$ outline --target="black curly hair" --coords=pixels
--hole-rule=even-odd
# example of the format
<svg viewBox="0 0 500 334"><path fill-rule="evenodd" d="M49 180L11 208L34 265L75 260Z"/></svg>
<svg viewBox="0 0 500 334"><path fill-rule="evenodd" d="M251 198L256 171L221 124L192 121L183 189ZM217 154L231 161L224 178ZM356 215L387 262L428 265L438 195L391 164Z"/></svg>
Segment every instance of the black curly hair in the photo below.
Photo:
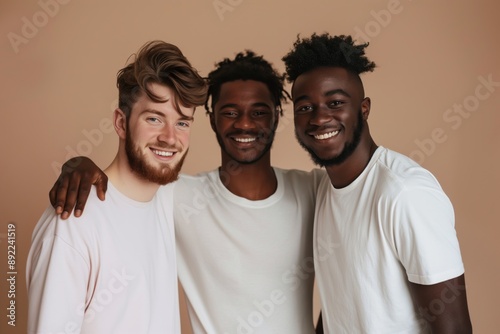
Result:
<svg viewBox="0 0 500 334"><path fill-rule="evenodd" d="M358 75L365 72L373 71L376 65L365 56L365 49L369 43L355 45L351 36L342 35L336 36L331 36L327 33L320 35L314 33L311 37L302 39L298 36L292 50L281 59L285 62L286 72L286 79L290 82L294 82L297 77L304 73L321 66L341 67Z"/></svg>
<svg viewBox="0 0 500 334"><path fill-rule="evenodd" d="M241 52L236 55L234 59L225 58L224 60L216 64L216 69L210 72L207 79L209 87L205 104L206 113L210 113L213 109L219 98L220 93L220 89L223 83L238 80L254 80L264 83L268 88L276 108L283 115L282 104L290 99L290 95L284 88L285 74L280 74L273 68L272 64L265 60L262 56L257 56L252 50L245 50L245 52Z"/></svg>

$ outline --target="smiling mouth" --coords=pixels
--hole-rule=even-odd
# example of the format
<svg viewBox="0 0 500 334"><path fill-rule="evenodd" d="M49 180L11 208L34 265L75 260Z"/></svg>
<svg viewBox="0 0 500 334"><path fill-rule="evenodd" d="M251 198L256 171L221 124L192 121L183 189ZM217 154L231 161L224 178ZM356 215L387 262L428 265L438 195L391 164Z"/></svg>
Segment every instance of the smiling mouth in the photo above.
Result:
<svg viewBox="0 0 500 334"><path fill-rule="evenodd" d="M337 131L332 131L327 133L315 135L313 135L314 138L318 140L323 140L331 138L335 136L339 133L339 130L335 130Z"/></svg>
<svg viewBox="0 0 500 334"><path fill-rule="evenodd" d="M174 152L163 151L152 149L152 152L157 155L165 157L170 157L174 155Z"/></svg>
<svg viewBox="0 0 500 334"><path fill-rule="evenodd" d="M234 140L241 143L248 143L253 142L258 138L254 137L250 137L252 138L233 138L233 140Z"/></svg>

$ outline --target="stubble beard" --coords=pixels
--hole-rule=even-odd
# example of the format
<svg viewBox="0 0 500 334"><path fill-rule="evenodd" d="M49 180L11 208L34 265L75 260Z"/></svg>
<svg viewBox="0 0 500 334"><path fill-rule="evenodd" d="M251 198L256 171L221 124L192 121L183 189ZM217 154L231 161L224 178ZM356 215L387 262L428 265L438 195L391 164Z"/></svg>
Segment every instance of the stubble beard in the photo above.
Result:
<svg viewBox="0 0 500 334"><path fill-rule="evenodd" d="M245 160L237 158L232 154L228 150L220 134L216 132L216 137L219 145L223 152L228 156L234 161L240 164L248 165L256 162L260 160L272 147L276 130L270 130L269 136L256 135L257 139L256 140L262 149L262 151L255 157L251 159L245 159ZM242 135L245 132L241 132Z"/></svg>
<svg viewBox="0 0 500 334"><path fill-rule="evenodd" d="M313 162L321 167L328 167L338 165L344 162L355 150L358 146L360 142L362 133L364 128L364 122L362 116L362 111L359 109L357 123L354 130L353 138L350 142L346 142L344 147L341 153L337 156L325 159L321 158L314 152L312 148L308 147L299 137L296 130L295 132L295 136L301 147L303 147L309 154Z"/></svg>

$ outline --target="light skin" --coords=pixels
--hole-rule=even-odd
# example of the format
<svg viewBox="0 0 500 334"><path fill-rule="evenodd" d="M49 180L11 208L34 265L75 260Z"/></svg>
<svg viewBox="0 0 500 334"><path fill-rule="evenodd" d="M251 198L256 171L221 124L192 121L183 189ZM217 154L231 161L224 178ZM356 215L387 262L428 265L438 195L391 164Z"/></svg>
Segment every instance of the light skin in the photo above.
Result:
<svg viewBox="0 0 500 334"><path fill-rule="evenodd" d="M107 177L119 191L130 198L139 201L148 201L152 199L163 179L169 179L173 170L179 170L189 146L190 130L193 119L194 108L180 106L179 112L174 105L175 95L171 88L153 82L149 87L153 93L166 101L161 103L152 101L145 93L141 94L133 106L128 119L122 110L116 109L113 114L113 123L119 138L119 146L117 154L109 167L105 169L105 175L99 175L99 180L107 184ZM127 156L127 135L131 143L131 150L139 163L147 167L145 170L139 171L133 169ZM62 214L61 218L66 219L72 211L62 210L63 206L58 206L55 211ZM150 177L155 174L155 178ZM64 184L68 185L68 181Z"/></svg>
<svg viewBox="0 0 500 334"><path fill-rule="evenodd" d="M334 161L352 141L357 122L364 122L359 143L343 161L324 166L334 188L343 188L352 183L364 170L377 147L370 134L367 122L370 111L370 100L364 96L363 86L358 76L343 68L335 67L320 67L307 72L301 75L295 80L292 90L292 98L294 105L294 119L297 139L314 155L323 160ZM446 306L442 313L424 316L431 328L433 333L472 333L467 304L464 275L433 285L422 285L409 282L410 290L418 310L428 310L434 301L443 299L443 295L447 298ZM463 292L456 295L446 294L452 285Z"/></svg>
<svg viewBox="0 0 500 334"><path fill-rule="evenodd" d="M162 98L163 102L157 102L150 100L144 92L132 108L132 112L128 119L120 119L126 122L119 124L127 126L132 122L136 123L139 129L135 132L131 130L121 136L125 135L125 149L128 162L134 172L144 179L163 185L176 180L189 146L190 129L193 119L194 108L179 106L179 110L175 105L176 96L170 87L152 82L148 87L152 93Z"/></svg>

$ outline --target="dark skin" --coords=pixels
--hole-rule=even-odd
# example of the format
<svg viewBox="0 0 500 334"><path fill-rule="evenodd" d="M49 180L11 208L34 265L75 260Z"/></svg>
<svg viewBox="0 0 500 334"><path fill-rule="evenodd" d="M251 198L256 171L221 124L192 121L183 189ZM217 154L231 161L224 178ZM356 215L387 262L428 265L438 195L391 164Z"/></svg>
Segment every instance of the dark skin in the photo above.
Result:
<svg viewBox="0 0 500 334"><path fill-rule="evenodd" d="M80 217L84 210L86 202L90 193L92 185L95 185L98 198L105 201L105 194L107 190L107 185L108 179L105 173L88 158L83 156L73 158L67 161L62 167L61 174L49 192L49 197L51 204L55 209L57 214L60 214L62 219L67 219L70 215L74 207L74 217Z"/></svg>
<svg viewBox="0 0 500 334"><path fill-rule="evenodd" d="M221 149L221 165L218 170L221 180L228 190L238 196L251 200L261 200L270 196L276 191L277 181L274 171L271 165L270 148L273 138L270 134L278 125L279 113L268 89L264 83L250 80L238 80L222 84L219 98L210 117L211 127L218 136ZM107 185L107 177L91 160L85 157L79 157L70 160L63 165L63 169L60 177L49 193L51 202L63 219L67 218L75 207L75 216L81 216L92 185L96 186L98 197L103 201ZM323 333L322 326L318 326L317 333Z"/></svg>
<svg viewBox="0 0 500 334"><path fill-rule="evenodd" d="M358 76L342 68L334 67L322 67L304 73L295 80L292 90L292 96L294 104L294 120L298 139L319 158L326 161L338 157L348 144L352 142L357 122L364 122L359 143L345 160L325 167L334 188L342 188L352 183L363 171L377 147L370 133L367 121L370 111L370 99L365 97L362 83ZM472 327L468 310L464 275L434 285L423 285L409 282L410 289L415 305L427 322L433 333L472 333ZM439 312L432 312L432 306L440 302L445 305L444 310L439 308Z"/></svg>
<svg viewBox="0 0 500 334"><path fill-rule="evenodd" d="M276 191L277 181L270 160L270 152L265 145L272 139L266 136L270 129L276 129L279 119L279 115L268 89L264 83L251 80L237 80L222 84L219 98L214 107L214 111L210 115L210 123L213 130L219 137L219 143L221 147L221 160L220 175L233 175L232 177L221 179L232 193L250 200L262 200L272 195ZM234 165L238 166L236 171Z"/></svg>

